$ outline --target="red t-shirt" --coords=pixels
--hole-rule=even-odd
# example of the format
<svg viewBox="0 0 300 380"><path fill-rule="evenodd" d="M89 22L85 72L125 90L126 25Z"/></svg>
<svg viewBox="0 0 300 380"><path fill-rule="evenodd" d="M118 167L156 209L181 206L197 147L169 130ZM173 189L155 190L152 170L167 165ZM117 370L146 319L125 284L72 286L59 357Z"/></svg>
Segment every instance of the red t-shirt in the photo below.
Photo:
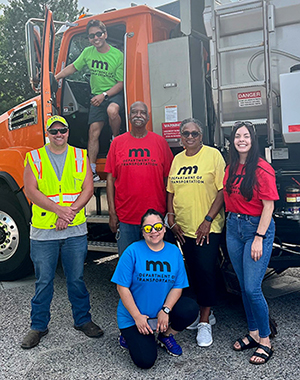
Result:
<svg viewBox="0 0 300 380"><path fill-rule="evenodd" d="M112 143L108 154L105 168L105 172L111 173L115 180L115 206L117 215L120 221L124 223L140 225L142 215L151 207L164 214L166 211L166 190L164 180L168 175L173 157L173 155L165 139L159 135L149 131L144 138L135 138L128 132L115 138Z"/></svg>
<svg viewBox="0 0 300 380"><path fill-rule="evenodd" d="M260 216L262 212L263 208L262 200L278 200L279 198L276 185L274 168L264 160L260 158L258 164L256 171L257 184L253 190L253 196L251 201L247 201L240 193L240 185L245 174L241 175L244 165L239 164L232 187L232 191L229 196L226 190L226 183L228 178L229 166L226 168L223 182L224 186L223 191L226 210L231 212L255 216Z"/></svg>

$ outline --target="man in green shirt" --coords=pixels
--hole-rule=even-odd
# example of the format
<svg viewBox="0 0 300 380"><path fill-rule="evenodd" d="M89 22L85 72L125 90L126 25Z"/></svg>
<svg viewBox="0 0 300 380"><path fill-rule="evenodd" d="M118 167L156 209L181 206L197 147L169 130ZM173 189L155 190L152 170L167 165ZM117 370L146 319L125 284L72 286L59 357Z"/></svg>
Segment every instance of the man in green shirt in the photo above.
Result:
<svg viewBox="0 0 300 380"><path fill-rule="evenodd" d="M118 135L120 130L121 120L119 112L124 107L123 90L123 78L124 74L123 63L123 53L106 42L107 36L106 26L100 20L90 20L87 25L86 29L91 46L85 48L78 58L71 64L66 67L55 76L56 80L66 77L80 70L85 66L88 66L91 76L90 83L92 96L88 123L90 126L89 133L88 150L89 158L93 174L94 181L101 180L96 172L96 161L99 148L99 137L102 129L105 123L108 119L114 137Z"/></svg>

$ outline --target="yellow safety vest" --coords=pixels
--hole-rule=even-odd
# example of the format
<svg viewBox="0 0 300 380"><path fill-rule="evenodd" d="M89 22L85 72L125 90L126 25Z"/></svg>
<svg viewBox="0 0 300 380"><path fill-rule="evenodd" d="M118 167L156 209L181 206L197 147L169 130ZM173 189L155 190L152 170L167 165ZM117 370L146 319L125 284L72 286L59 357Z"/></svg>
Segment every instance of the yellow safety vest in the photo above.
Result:
<svg viewBox="0 0 300 380"><path fill-rule="evenodd" d="M50 199L61 206L70 206L78 197L82 191L82 186L86 176L87 164L87 150L76 148L69 145L61 180L59 181L50 161L47 153L45 147L29 152L26 155L24 164L29 163L37 181L39 190ZM32 209L32 226L41 229L54 229L56 221L58 217L55 213L51 212L33 204ZM73 226L80 225L86 221L84 208L78 212L73 221L69 226Z"/></svg>

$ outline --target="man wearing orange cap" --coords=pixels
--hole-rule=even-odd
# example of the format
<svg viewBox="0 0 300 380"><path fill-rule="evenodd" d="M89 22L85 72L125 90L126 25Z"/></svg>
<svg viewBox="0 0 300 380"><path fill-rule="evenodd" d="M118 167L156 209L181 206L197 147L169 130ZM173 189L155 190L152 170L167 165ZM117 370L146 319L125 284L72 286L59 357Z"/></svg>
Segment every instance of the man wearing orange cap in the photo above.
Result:
<svg viewBox="0 0 300 380"><path fill-rule="evenodd" d="M89 294L83 280L83 273L84 263L87 252L87 229L84 208L93 193L93 183L92 174L88 160L86 150L73 147L67 144L69 133L68 122L62 116L53 116L47 122L47 132L49 143L39 149L28 152L25 159L24 186L26 194L32 203L32 215L30 235L31 249L31 258L33 262L37 280L35 294L31 301L31 329L24 338L21 347L25 349L29 349L39 344L41 337L48 333L48 324L50 320L50 306L53 295L53 282L59 256L60 255L67 282L68 294L72 309L75 329L83 331L88 337L100 337L104 332L91 320Z"/></svg>

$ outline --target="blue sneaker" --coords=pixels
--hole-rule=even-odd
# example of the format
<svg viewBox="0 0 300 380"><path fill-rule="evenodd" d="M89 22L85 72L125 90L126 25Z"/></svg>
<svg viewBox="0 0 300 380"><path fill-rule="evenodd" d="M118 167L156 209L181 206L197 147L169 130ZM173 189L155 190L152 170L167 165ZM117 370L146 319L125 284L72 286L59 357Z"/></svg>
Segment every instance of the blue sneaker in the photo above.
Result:
<svg viewBox="0 0 300 380"><path fill-rule="evenodd" d="M165 336L161 333L160 332L157 338L158 342L158 344L162 347L164 347L169 354L173 356L180 356L182 353L182 349L176 342L173 335L171 333L169 336Z"/></svg>
<svg viewBox="0 0 300 380"><path fill-rule="evenodd" d="M118 339L120 344L121 348L126 349L128 349L128 347L127 343L125 339L121 334Z"/></svg>

